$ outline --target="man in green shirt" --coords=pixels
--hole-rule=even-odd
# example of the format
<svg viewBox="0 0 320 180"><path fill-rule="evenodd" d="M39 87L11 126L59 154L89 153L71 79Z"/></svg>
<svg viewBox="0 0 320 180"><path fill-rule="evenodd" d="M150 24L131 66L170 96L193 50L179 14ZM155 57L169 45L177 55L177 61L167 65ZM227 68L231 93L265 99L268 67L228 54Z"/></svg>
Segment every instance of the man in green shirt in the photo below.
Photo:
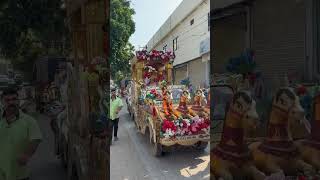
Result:
<svg viewBox="0 0 320 180"><path fill-rule="evenodd" d="M19 103L17 91L11 88L5 90L2 95L1 98L3 106L3 112L0 119L0 142L1 146L0 151L0 178L4 178L4 180L29 180L29 174L26 167L30 159L35 152L42 138L41 134L40 129L35 119L28 115L23 113L19 109Z"/></svg>
<svg viewBox="0 0 320 180"><path fill-rule="evenodd" d="M122 99L119 98L116 93L116 88L112 88L111 90L110 107L110 118L111 122L110 123L113 130L114 138L115 141L119 140L118 139L117 135L119 119L119 114L123 106Z"/></svg>

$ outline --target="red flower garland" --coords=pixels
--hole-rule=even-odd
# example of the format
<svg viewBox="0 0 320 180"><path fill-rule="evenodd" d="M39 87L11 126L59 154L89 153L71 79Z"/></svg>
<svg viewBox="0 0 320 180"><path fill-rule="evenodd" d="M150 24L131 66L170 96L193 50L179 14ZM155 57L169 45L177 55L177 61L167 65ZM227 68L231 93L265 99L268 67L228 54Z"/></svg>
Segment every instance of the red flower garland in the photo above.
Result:
<svg viewBox="0 0 320 180"><path fill-rule="evenodd" d="M204 119L197 122L195 121L188 125L187 121L183 120L182 120L178 126L176 123L177 122L165 120L164 121L162 125L162 132L165 133L166 133L167 130L170 130L176 135L175 133L178 132L183 131L182 135L186 134L191 135L195 135L206 132L210 126L210 120L208 119Z"/></svg>
<svg viewBox="0 0 320 180"><path fill-rule="evenodd" d="M308 179L304 176L298 176L298 179L301 180L306 180Z"/></svg>
<svg viewBox="0 0 320 180"><path fill-rule="evenodd" d="M159 95L158 92L154 89L153 88L150 92L150 94L152 94L156 97L160 96Z"/></svg>
<svg viewBox="0 0 320 180"><path fill-rule="evenodd" d="M150 78L151 77L151 73L147 72L144 73L144 78L148 78L146 77Z"/></svg>
<svg viewBox="0 0 320 180"><path fill-rule="evenodd" d="M175 59L175 55L174 53L170 51L166 52L161 51L153 50L149 53L145 50L141 51L137 51L136 53L136 56L139 61L158 61L160 60L165 63L170 61L170 59Z"/></svg>
<svg viewBox="0 0 320 180"><path fill-rule="evenodd" d="M167 129L170 129L174 132L176 132L177 128L173 122L168 120L164 120L162 128L163 133L164 131L165 133Z"/></svg>
<svg viewBox="0 0 320 180"><path fill-rule="evenodd" d="M209 127L210 125L210 121L207 119L205 119L204 122L200 123L199 126L199 130L205 129Z"/></svg>
<svg viewBox="0 0 320 180"><path fill-rule="evenodd" d="M297 93L299 96L302 95L306 94L307 92L306 86L305 88L303 85L299 86L297 89Z"/></svg>

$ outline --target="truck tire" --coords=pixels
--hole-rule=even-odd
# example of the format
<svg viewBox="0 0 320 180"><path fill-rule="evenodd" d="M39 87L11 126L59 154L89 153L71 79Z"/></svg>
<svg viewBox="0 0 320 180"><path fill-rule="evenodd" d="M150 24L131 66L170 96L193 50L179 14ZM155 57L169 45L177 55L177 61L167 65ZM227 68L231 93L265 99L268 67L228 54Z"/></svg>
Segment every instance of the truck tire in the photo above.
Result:
<svg viewBox="0 0 320 180"><path fill-rule="evenodd" d="M79 176L76 165L75 164L71 159L68 160L67 175L67 180L79 180Z"/></svg>
<svg viewBox="0 0 320 180"><path fill-rule="evenodd" d="M160 143L153 143L153 152L154 156L159 157L161 157L163 155L162 146Z"/></svg>
<svg viewBox="0 0 320 180"><path fill-rule="evenodd" d="M193 145L194 149L198 150L199 151L203 151L207 148L208 144L208 142L199 142Z"/></svg>
<svg viewBox="0 0 320 180"><path fill-rule="evenodd" d="M133 120L135 124L137 130L140 131L141 131L141 129L135 118L135 116L133 116Z"/></svg>
<svg viewBox="0 0 320 180"><path fill-rule="evenodd" d="M63 139L61 146L62 146L61 153L61 162L64 168L67 168L68 166L68 148L67 144Z"/></svg>
<svg viewBox="0 0 320 180"><path fill-rule="evenodd" d="M72 168L72 173L70 179L71 180L79 180L79 177L76 166L74 164Z"/></svg>
<svg viewBox="0 0 320 180"><path fill-rule="evenodd" d="M147 138L150 142L153 147L152 146L153 150L153 155L156 157L161 157L163 154L163 149L161 144L157 142L155 144L154 139L155 137L153 135L151 129L148 128L152 126L150 126L146 128L146 132L145 134Z"/></svg>

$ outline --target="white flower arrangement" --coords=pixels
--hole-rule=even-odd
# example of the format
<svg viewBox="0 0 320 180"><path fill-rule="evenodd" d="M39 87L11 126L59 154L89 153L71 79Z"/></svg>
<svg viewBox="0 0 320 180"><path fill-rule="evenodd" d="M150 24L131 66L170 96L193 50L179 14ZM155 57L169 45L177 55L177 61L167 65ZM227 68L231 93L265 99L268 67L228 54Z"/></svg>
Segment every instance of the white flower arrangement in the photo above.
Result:
<svg viewBox="0 0 320 180"><path fill-rule="evenodd" d="M198 116L197 116L190 119L180 119L173 121L172 122L175 127L174 131L170 128L166 129L163 135L165 138L169 138L177 136L192 135L201 131L204 133L208 134L210 131L210 126L208 126L202 127L203 123L205 123L205 119Z"/></svg>
<svg viewBox="0 0 320 180"><path fill-rule="evenodd" d="M171 129L167 129L165 133L162 135L166 138L170 138L174 136L175 136L175 134Z"/></svg>

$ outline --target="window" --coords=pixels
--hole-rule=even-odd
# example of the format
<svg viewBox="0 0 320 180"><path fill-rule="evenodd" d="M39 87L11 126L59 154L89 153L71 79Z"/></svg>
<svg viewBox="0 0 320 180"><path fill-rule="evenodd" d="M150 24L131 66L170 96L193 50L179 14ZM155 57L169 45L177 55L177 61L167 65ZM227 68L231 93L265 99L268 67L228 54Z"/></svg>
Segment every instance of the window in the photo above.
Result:
<svg viewBox="0 0 320 180"><path fill-rule="evenodd" d="M194 19L193 19L190 21L190 25L193 25L194 23Z"/></svg>
<svg viewBox="0 0 320 180"><path fill-rule="evenodd" d="M173 38L173 51L176 51L178 48L178 46L177 42L178 38L177 36L174 40Z"/></svg>
<svg viewBox="0 0 320 180"><path fill-rule="evenodd" d="M166 52L167 48L167 44L163 47L163 51Z"/></svg>

